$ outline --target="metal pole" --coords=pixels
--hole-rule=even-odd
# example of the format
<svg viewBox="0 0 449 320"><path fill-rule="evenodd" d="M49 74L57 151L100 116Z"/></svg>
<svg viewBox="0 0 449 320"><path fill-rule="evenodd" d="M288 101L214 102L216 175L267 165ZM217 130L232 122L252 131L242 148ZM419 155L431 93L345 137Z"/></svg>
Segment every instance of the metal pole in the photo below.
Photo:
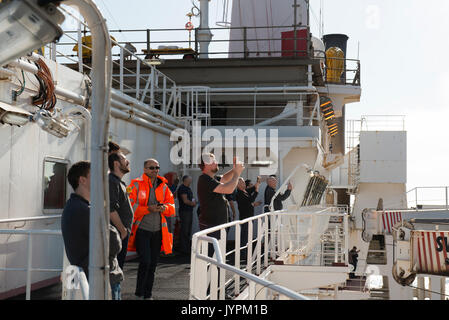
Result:
<svg viewBox="0 0 449 320"><path fill-rule="evenodd" d="M294 49L293 56L296 57L297 55L297 39L296 34L297 28L296 30L297 24L297 9L298 5L297 4L297 0L294 0L294 27Z"/></svg>
<svg viewBox="0 0 449 320"><path fill-rule="evenodd" d="M27 272L26 279L26 300L30 300L31 284L31 279L32 259L32 235L30 232L28 235L28 250L27 265L27 269L26 274Z"/></svg>
<svg viewBox="0 0 449 320"><path fill-rule="evenodd" d="M200 24L199 31L198 35L200 39L200 58L209 58L209 48L210 42L212 38L212 34L209 27L209 0L200 0Z"/></svg>
<svg viewBox="0 0 449 320"><path fill-rule="evenodd" d="M344 226L344 234L345 238L344 240L345 242L344 251L343 251L345 255L345 265L348 265L348 249L349 244L348 243L349 239L348 220L348 215L345 215L343 220Z"/></svg>
<svg viewBox="0 0 449 320"><path fill-rule="evenodd" d="M415 203L416 201L415 209L417 212L418 208L418 190L419 189L415 188Z"/></svg>
<svg viewBox="0 0 449 320"><path fill-rule="evenodd" d="M105 20L93 0L71 0L66 3L76 7L85 19L91 31L92 37L92 82L93 86L92 99L91 174L90 189L92 190L90 198L91 202L89 232L89 299L96 300L110 299L109 270L109 234L108 230L109 218L109 198L107 172L107 147L112 79L112 61L110 37Z"/></svg>
<svg viewBox="0 0 449 320"><path fill-rule="evenodd" d="M83 73L83 68L82 51L83 47L82 46L82 42L81 25L81 21L79 21L78 26L78 62L79 72L82 73Z"/></svg>
<svg viewBox="0 0 449 320"><path fill-rule="evenodd" d="M136 100L139 100L140 94L140 61L141 60L137 59L136 66L136 97L135 95Z"/></svg>
<svg viewBox="0 0 449 320"><path fill-rule="evenodd" d="M122 47L120 47L120 91L123 92L124 88L124 48Z"/></svg>
<svg viewBox="0 0 449 320"><path fill-rule="evenodd" d="M247 42L247 27L243 27L243 46L244 58L247 58L248 57Z"/></svg>
<svg viewBox="0 0 449 320"><path fill-rule="evenodd" d="M338 261L338 245L339 229L337 225L335 228L335 246L334 250L335 248L334 262L337 263Z"/></svg>
<svg viewBox="0 0 449 320"><path fill-rule="evenodd" d="M150 53L151 48L150 43L150 29L147 29L146 34L147 32L147 55L151 54Z"/></svg>
<svg viewBox="0 0 449 320"><path fill-rule="evenodd" d="M447 186L446 189L446 211L449 207L447 206L449 205L447 195L448 197L447 190Z"/></svg>

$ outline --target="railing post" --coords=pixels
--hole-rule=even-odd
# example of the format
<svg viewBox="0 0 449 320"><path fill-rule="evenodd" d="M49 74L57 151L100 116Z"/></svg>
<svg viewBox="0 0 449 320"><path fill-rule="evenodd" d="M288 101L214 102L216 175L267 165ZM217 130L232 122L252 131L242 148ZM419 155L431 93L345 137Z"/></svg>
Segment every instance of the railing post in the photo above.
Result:
<svg viewBox="0 0 449 320"><path fill-rule="evenodd" d="M26 280L26 300L30 300L31 286L31 279L32 259L32 234L30 233L28 233L28 252L27 261Z"/></svg>
<svg viewBox="0 0 449 320"><path fill-rule="evenodd" d="M139 100L140 94L140 59L137 59L136 66L136 100Z"/></svg>
<svg viewBox="0 0 449 320"><path fill-rule="evenodd" d="M449 206L449 204L447 196L448 196L447 191L447 187L445 187L446 191L446 211L449 207L448 204Z"/></svg>
<svg viewBox="0 0 449 320"><path fill-rule="evenodd" d="M235 227L235 249L234 258L235 262L234 264L236 268L240 269L240 255L241 235L241 227L238 223ZM235 296L239 295L240 293L240 277L237 273L234 277L234 281L235 285L234 292Z"/></svg>
<svg viewBox="0 0 449 320"><path fill-rule="evenodd" d="M418 189L416 186L415 191L415 200L416 204L415 206L415 210L418 211Z"/></svg>
<svg viewBox="0 0 449 320"><path fill-rule="evenodd" d="M225 287L226 273L226 269L223 268L219 268L219 294L218 298L221 300L225 300ZM220 250L222 253L223 263L227 264L226 263L226 244L227 240L226 235L226 230L227 229L223 228L220 233L220 238L219 242Z"/></svg>
<svg viewBox="0 0 449 320"><path fill-rule="evenodd" d="M334 261L336 263L338 263L338 247L339 243L338 239L339 235L339 231L338 224L335 228L335 246L334 250L335 248Z"/></svg>
<svg viewBox="0 0 449 320"><path fill-rule="evenodd" d="M243 50L244 58L247 58L248 57L247 42L247 27L243 27Z"/></svg>
<svg viewBox="0 0 449 320"><path fill-rule="evenodd" d="M163 92L162 101L163 99L162 103L163 105L162 104L162 109L165 115L166 113L166 97L167 83L167 79L164 75L163 80Z"/></svg>
<svg viewBox="0 0 449 320"><path fill-rule="evenodd" d="M199 55L198 52L199 51L198 48L199 44L198 43L198 28L195 28L195 59L197 59Z"/></svg>
<svg viewBox="0 0 449 320"><path fill-rule="evenodd" d="M253 221L249 221L248 224L248 234L247 253L247 271L248 273L252 273L252 253L253 235Z"/></svg>
<svg viewBox="0 0 449 320"><path fill-rule="evenodd" d="M80 73L83 73L83 59L82 52L83 46L82 41L81 26L81 22L79 22L78 25L78 33L77 31L78 37L78 68Z"/></svg>
<svg viewBox="0 0 449 320"><path fill-rule="evenodd" d="M124 86L124 51L123 47L120 47L120 90L123 94Z"/></svg>
<svg viewBox="0 0 449 320"><path fill-rule="evenodd" d="M349 242L348 244L349 238L348 221L348 217L347 213L344 217L343 221L344 225L344 234L345 240L344 238L345 244L344 250L345 260L345 265L347 265L349 264L348 255L348 250Z"/></svg>
<svg viewBox="0 0 449 320"><path fill-rule="evenodd" d="M151 48L150 43L150 29L148 29L146 30L147 40L147 44L146 42L147 48L146 47L147 52L147 55L151 54L150 53Z"/></svg>
<svg viewBox="0 0 449 320"><path fill-rule="evenodd" d="M262 227L261 220L259 217L257 220L257 234L256 253L256 260L257 258L256 265L257 266L256 273L258 275L260 275L261 271L261 251L262 231Z"/></svg>
<svg viewBox="0 0 449 320"><path fill-rule="evenodd" d="M297 36L296 38L297 30L297 10L298 6L297 4L297 0L294 0L294 5L293 3L294 11L293 9L294 19L293 17L294 21L293 29L294 37L294 44L293 57L296 58L297 56Z"/></svg>
<svg viewBox="0 0 449 320"><path fill-rule="evenodd" d="M269 234L268 223L269 219L267 214L265 217L265 222L264 227L265 231L264 242L264 267L268 267L268 263L269 243Z"/></svg>
<svg viewBox="0 0 449 320"><path fill-rule="evenodd" d="M154 98L155 80L155 69L152 65L151 69L150 82L151 80L150 87L150 107L153 108L154 108Z"/></svg>

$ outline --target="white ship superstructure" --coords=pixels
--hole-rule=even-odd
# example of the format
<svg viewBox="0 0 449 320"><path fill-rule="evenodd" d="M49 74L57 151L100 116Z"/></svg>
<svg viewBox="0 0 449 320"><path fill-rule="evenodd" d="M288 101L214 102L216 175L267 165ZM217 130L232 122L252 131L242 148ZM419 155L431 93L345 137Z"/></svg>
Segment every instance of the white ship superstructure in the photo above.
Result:
<svg viewBox="0 0 449 320"><path fill-rule="evenodd" d="M196 299L424 299L424 278L429 276L434 299L444 298L447 272L446 224L449 217L447 187L444 206L422 207L422 199L406 191L407 139L403 118L388 117L380 121L400 120L385 131L372 125L373 117L365 117L360 121L347 121L345 109L361 100L360 60L347 57L347 35L326 33L321 39L310 33L309 1L300 0L260 1L237 0L232 2L232 20L223 28L210 28L208 21L208 1L198 1L201 25L191 32L150 29L130 30L142 34L143 42L125 43L112 39L112 83L108 137L130 151L131 172L124 181L140 175L143 161L149 157L157 158L162 167L161 171L192 175L195 180L201 173L195 161L173 163L170 150L179 140L169 138L176 129L186 132L203 147L210 145L206 132L229 138L214 149L225 172L234 154L239 154L245 164L244 178L255 181L258 175L276 174L280 182L279 192L283 192L290 181L293 186L292 195L283 203L284 209L276 212L270 204L266 213L261 205L253 218L236 221L199 232L195 215L193 230L189 298ZM80 160L92 158L93 125L92 118L96 84L90 70L97 51L91 52L88 26L80 19L78 30L67 30L59 44L50 44L40 52L9 61L0 68L0 131L1 140L0 222L0 297L5 298L40 287L59 281L65 267L60 225L62 209L71 191L65 176L70 165ZM253 133L277 141L263 145L267 152L261 158L244 137ZM353 271L347 254L354 245L360 250L358 268ZM229 34L229 45L224 50L221 38L214 42L215 35L224 31ZM250 242L241 245L241 230L246 223ZM215 256L207 257L208 243L214 244ZM207 236L218 229L221 233L220 241ZM67 16L74 17L65 4L60 8ZM166 44L159 38L162 33L169 40ZM257 200L263 200L263 183ZM251 252L241 261L242 250ZM16 0L0 4L0 10ZM101 190L94 190L95 195L101 199ZM62 298L69 298L65 289Z"/></svg>

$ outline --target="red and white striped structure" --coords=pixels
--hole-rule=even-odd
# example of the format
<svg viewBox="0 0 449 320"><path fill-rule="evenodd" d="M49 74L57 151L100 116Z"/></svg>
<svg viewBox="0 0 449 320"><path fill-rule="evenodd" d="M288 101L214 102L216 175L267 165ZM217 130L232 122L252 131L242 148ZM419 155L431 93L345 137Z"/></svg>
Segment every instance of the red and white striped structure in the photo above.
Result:
<svg viewBox="0 0 449 320"><path fill-rule="evenodd" d="M386 211L382 213L382 227L386 234L390 234L392 233L392 229L395 224L401 221L402 221L402 213L398 211Z"/></svg>
<svg viewBox="0 0 449 320"><path fill-rule="evenodd" d="M411 231L412 249L413 247L412 255L413 271L420 273L438 275L449 275L449 265L445 263L448 256L446 245L449 236L449 232L433 231Z"/></svg>

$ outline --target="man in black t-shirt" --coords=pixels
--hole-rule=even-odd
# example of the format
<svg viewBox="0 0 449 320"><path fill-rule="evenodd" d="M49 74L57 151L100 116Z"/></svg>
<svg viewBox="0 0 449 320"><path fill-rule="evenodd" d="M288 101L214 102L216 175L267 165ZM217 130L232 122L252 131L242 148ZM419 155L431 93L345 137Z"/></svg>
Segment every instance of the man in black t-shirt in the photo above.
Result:
<svg viewBox="0 0 449 320"><path fill-rule="evenodd" d="M181 224L180 243L180 249L181 253L186 254L190 254L190 249L192 222L193 209L197 203L193 197L193 193L190 187L192 181L192 177L185 175L182 179L182 184L178 187L177 194L178 199L179 203L179 215Z"/></svg>
<svg viewBox="0 0 449 320"><path fill-rule="evenodd" d="M213 178L218 171L218 163L215 157L212 153L202 154L200 167L203 174L199 177L197 189L201 210L199 220L200 229L202 230L228 222L227 221L227 205L224 195L233 193L237 185L238 179L244 168L243 163L237 161L234 156L234 164L232 169L223 175L220 182Z"/></svg>
<svg viewBox="0 0 449 320"><path fill-rule="evenodd" d="M110 171L109 176L109 187L110 209L110 220L120 233L120 237L122 242L121 250L117 257L120 268L123 269L127 253L128 242L134 215L130 200L128 195L126 183L122 181L123 176L129 172L130 172L129 161L121 151L116 151L108 156L108 163ZM119 282L111 286L112 290L112 300L121 300L121 284Z"/></svg>

